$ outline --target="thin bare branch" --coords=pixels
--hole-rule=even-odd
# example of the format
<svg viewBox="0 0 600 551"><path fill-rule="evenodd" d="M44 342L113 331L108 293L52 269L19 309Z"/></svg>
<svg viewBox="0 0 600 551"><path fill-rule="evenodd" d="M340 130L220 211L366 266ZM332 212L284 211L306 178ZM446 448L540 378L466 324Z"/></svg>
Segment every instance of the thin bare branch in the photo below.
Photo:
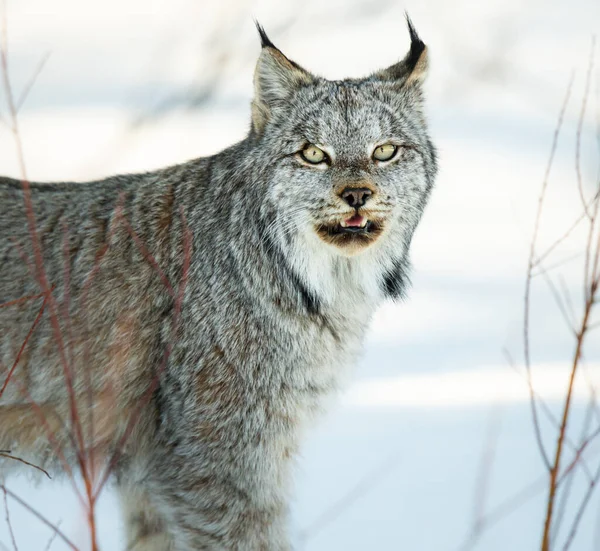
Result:
<svg viewBox="0 0 600 551"><path fill-rule="evenodd" d="M544 251L544 253L540 254L535 261L533 267L535 268L540 263L550 256L559 245L565 241L586 217L585 213L588 209L585 209L565 232ZM600 197L600 191L597 191L593 198L588 202L587 207L591 207L596 200Z"/></svg>
<svg viewBox="0 0 600 551"><path fill-rule="evenodd" d="M590 294L595 294L600 281L599 267L600 261L600 229L599 227L597 237L595 243L594 257L592 262L591 273L589 277L590 285ZM595 204L595 208L590 233L592 236L594 229L594 225L597 219L598 211L600 203L600 199ZM590 243L594 240L590 239Z"/></svg>
<svg viewBox="0 0 600 551"><path fill-rule="evenodd" d="M581 444L575 455L574 459L558 480L557 485L562 488L557 511L551 535L553 547L557 540L571 494L574 480L574 468L579 462L582 455L589 444L600 432L600 428L588 438L587 434L591 422L594 409L594 397L590 395L590 400L585 415L581 432L580 440ZM587 476L590 483L593 479L591 473Z"/></svg>
<svg viewBox="0 0 600 551"><path fill-rule="evenodd" d="M597 511L596 516L596 520L594 528L593 540L591 549L594 550L600 549L600 516Z"/></svg>
<svg viewBox="0 0 600 551"><path fill-rule="evenodd" d="M132 432L143 410L153 395L160 380L162 374L168 363L178 332L185 290L187 286L192 253L192 238L183 209L179 209L183 228L183 254L182 273L177 292L172 294L175 299L173 316L171 322L171 339L163 354L163 359L154 376L150 385L138 402L137 407L130 416L122 435L119 440L104 472L99 478L99 482L93 496L97 498L108 480L120 457L120 451ZM150 265L159 269L155 259L148 252ZM135 236L134 243L144 245L132 229L132 237ZM124 218L121 223L125 223Z"/></svg>
<svg viewBox="0 0 600 551"><path fill-rule="evenodd" d="M533 419L535 436L540 453L545 466L550 471L550 461L544 446L540 428L535 395L532 390L533 386L531 369L530 334L530 301L532 278L532 272L536 257L535 252L543 208L549 177L555 154L565 112L571 92L574 77L572 73L559 115L557 124L554 132L550 154L542 185L542 189L539 197L529 257L526 281L524 299L524 316L523 335L525 364L530 392L530 405Z"/></svg>
<svg viewBox="0 0 600 551"><path fill-rule="evenodd" d="M62 523L62 521L58 521L52 535L49 540L44 550L45 551L49 551L51 547L56 539L58 533L56 528L60 528L60 526Z"/></svg>
<svg viewBox="0 0 600 551"><path fill-rule="evenodd" d="M3 488L3 497L5 512L5 518L8 528L13 548L13 551L18 551L18 547L11 520L10 515L10 511L7 498L7 494L6 489Z"/></svg>
<svg viewBox="0 0 600 551"><path fill-rule="evenodd" d="M528 389L534 394L537 402L541 410L554 427L558 430L560 426L559 422L548 405L534 388ZM522 373L517 367L509 351L505 347L502 351L508 364L517 374L525 379L526 384L528 384L528 380L527 375ZM578 453L580 446L575 444L567 435L565 438L565 443L574 454ZM593 476L583 457L580 457L579 463L590 480Z"/></svg>
<svg viewBox="0 0 600 551"><path fill-rule="evenodd" d="M26 100L32 88L43 69L50 56L50 52L46 52L42 57L38 63L37 67L24 88L19 98L16 103L16 109L17 113L19 112Z"/></svg>
<svg viewBox="0 0 600 551"><path fill-rule="evenodd" d="M500 428L500 410L496 408L491 412L488 424L488 428L486 432L486 440L481 457L478 474L475 486L475 493L473 517L471 532L461 549L466 550L472 548L478 541L486 526L486 514L485 516L487 498L491 481L491 473L495 457Z"/></svg>
<svg viewBox="0 0 600 551"><path fill-rule="evenodd" d="M600 465L594 478L590 483L583 499L578 509L564 546L563 547L563 551L568 551L572 544L582 518L589 504L590 500L600 478Z"/></svg>
<svg viewBox="0 0 600 551"><path fill-rule="evenodd" d="M555 269L563 266L583 256L583 253L579 252L568 256L565 258L550 265L545 267L545 272L548 273ZM533 279L541 275L541 271L536 272L531 274ZM538 259L536 262L536 267L541 264L542 261Z"/></svg>
<svg viewBox="0 0 600 551"><path fill-rule="evenodd" d="M571 403L575 379L580 363L583 347L585 334L592 306L589 300L586 306L578 335L576 349L574 355L563 411L562 419L556 446L556 450L553 463L550 471L549 484L549 493L543 534L542 551L550 551L551 536L551 532L559 471L563 453L563 448L567 426L571 411Z"/></svg>
<svg viewBox="0 0 600 551"><path fill-rule="evenodd" d="M589 217L589 227L585 251L584 272L584 285L585 297L587 301L593 292L594 283L598 266L598 254L600 246L600 241L594 251L592 247L594 240L594 234L600 201L600 197L597 198L593 205L595 207ZM594 252L594 258L592 261L592 253ZM600 233L598 237L600 239Z"/></svg>
<svg viewBox="0 0 600 551"><path fill-rule="evenodd" d="M4 492L28 511L40 521L51 529L55 531L58 536L64 543L74 551L79 551L78 547L53 523L13 492L4 485L0 485L0 489Z"/></svg>
<svg viewBox="0 0 600 551"><path fill-rule="evenodd" d="M41 472L46 475L49 479L53 479L46 470L39 466L29 462L19 457L12 455L9 451L5 452L0 450L0 457L2 457L19 462L35 469Z"/></svg>
<svg viewBox="0 0 600 551"><path fill-rule="evenodd" d="M574 305L571 294L565 279L562 274L558 274L558 278L560 289L564 298L566 309L570 317L569 319L574 320L570 327L574 327L574 321L576 318L576 313Z"/></svg>
<svg viewBox="0 0 600 551"><path fill-rule="evenodd" d="M559 486L566 480L568 476L573 470L577 465L581 464L583 454L590 444L592 442L600 435L600 427L593 431L591 435L586 438L581 444L577 450L575 450L575 455L572 461L562 473L557 481L557 486ZM593 474L587 471L589 481L593 480Z"/></svg>
<svg viewBox="0 0 600 551"><path fill-rule="evenodd" d="M5 391L10 381L26 347L37 326L41 319L48 300L48 296L46 295L37 315L26 336L22 343L18 353L10 369L0 390L0 399Z"/></svg>
<svg viewBox="0 0 600 551"><path fill-rule="evenodd" d="M386 461L370 471L364 476L343 496L326 509L312 522L302 530L299 538L303 547L312 538L333 522L359 499L365 495L391 472L397 467L402 454L398 453L389 457Z"/></svg>
<svg viewBox="0 0 600 551"><path fill-rule="evenodd" d="M24 384L17 378L13 381L17 387L21 395L32 408L44 430L54 452L60 461L62 466L70 481L74 492L80 501L83 506L84 504L83 500L75 479L74 474L68 461L67 461L61 448L57 441L55 433L50 426L46 417L41 407L33 398Z"/></svg>
<svg viewBox="0 0 600 551"><path fill-rule="evenodd" d="M135 243L140 252L158 275L169 293L173 297L175 297L175 292L164 271L161 269L156 260L150 252L126 219L122 217L121 223Z"/></svg>
<svg viewBox="0 0 600 551"><path fill-rule="evenodd" d="M520 507L538 495L545 489L546 483L546 476L542 476L503 501L485 516L484 515L483 521L488 529L505 518L507 516L515 512ZM470 551L477 543L479 537L474 537L470 531L466 539L457 549L457 551Z"/></svg>
<svg viewBox="0 0 600 551"><path fill-rule="evenodd" d="M22 297L21 298L10 301L0 304L0 308L8 307L20 304L29 301L37 299L46 296L45 293L37 293L39 294L30 295Z"/></svg>
<svg viewBox="0 0 600 551"><path fill-rule="evenodd" d="M84 464L82 451L85 447L76 399L74 376L66 354L66 345L59 317L58 307L54 298L44 265L44 261L34 213L30 184L27 175L22 142L20 136L16 103L10 81L8 67L8 56L6 20L6 15L4 10L1 24L0 49L0 62L3 86L6 94L8 107L17 151L17 155L21 176L21 180L26 219L33 252L33 258L35 266L35 277L41 290L47 297L50 316L50 324L61 362L65 384L68 392L72 431L76 442L75 451L80 467ZM85 474L84 468L80 470Z"/></svg>
<svg viewBox="0 0 600 551"><path fill-rule="evenodd" d="M574 336L576 336L576 331L574 326L575 322L574 319L571 319L567 308L559 291L550 277L546 272L541 265L538 268L545 281L558 308L570 332Z"/></svg>
<svg viewBox="0 0 600 551"><path fill-rule="evenodd" d="M590 391L590 395L591 403L593 403L596 421L600 426L600 408L598 402L598 394L594 382L590 373L588 365L584 362L582 362L582 368L581 370ZM589 333L590 330L589 325L587 332Z"/></svg>
<svg viewBox="0 0 600 551"><path fill-rule="evenodd" d="M593 249L593 238L599 210L600 196L597 189L592 200L588 202L585 197L581 168L581 153L582 131L589 94L595 51L595 38L593 38L585 84L585 89L577 125L575 163L578 191L585 213L544 254L536 256L535 251L547 187L547 178L556 147L556 139L561 126L566 102L562 106L555 132L550 158L538 203L526 280L524 326L524 343L527 373L531 378L529 338L530 297L534 265L545 278L552 295L576 342L562 412L552 463L548 464L546 455L542 452L548 471L548 493L541 546L541 551L550 551L558 537L573 485L573 472L576 466L584 464L582 457L589 445L600 433L600 427L587 436L593 413L597 410L596 392L593 384L588 381L591 390L589 403L580 437L581 443L568 467L561 471L561 466L565 459L565 449L568 442L567 429L571 415L574 386L577 375L581 370L585 338L592 320L591 313L596 300L598 260L600 253L600 235L597 247ZM566 283L561 278L559 291L542 265L543 260L564 240L581 221L587 219L589 224L584 255L584 307L579 321L575 322L575 309ZM600 466L597 472L589 481L589 491L571 528L564 549L568 549L600 473ZM530 386L533 418L539 445L539 428L533 390Z"/></svg>
<svg viewBox="0 0 600 551"><path fill-rule="evenodd" d="M577 184L580 197L586 216L591 220L591 215L589 212L583 188L583 183L581 173L580 159L581 141L583 121L584 122L591 81L591 76L594 65L595 45L595 37L592 37L590 53L586 76L584 97L582 101L576 136L576 163Z"/></svg>

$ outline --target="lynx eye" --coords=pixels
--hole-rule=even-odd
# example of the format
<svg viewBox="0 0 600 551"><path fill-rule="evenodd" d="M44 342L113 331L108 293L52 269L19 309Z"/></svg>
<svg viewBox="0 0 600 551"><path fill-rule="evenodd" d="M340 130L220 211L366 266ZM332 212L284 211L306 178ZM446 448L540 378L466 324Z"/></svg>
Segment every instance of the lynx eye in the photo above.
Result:
<svg viewBox="0 0 600 551"><path fill-rule="evenodd" d="M300 153L303 159L309 163L314 164L319 164L326 161L328 158L327 154L320 148L312 144L308 144Z"/></svg>
<svg viewBox="0 0 600 551"><path fill-rule="evenodd" d="M379 146L374 150L373 155L373 159L380 161L387 161L393 158L398 150L398 146L391 144L384 144Z"/></svg>

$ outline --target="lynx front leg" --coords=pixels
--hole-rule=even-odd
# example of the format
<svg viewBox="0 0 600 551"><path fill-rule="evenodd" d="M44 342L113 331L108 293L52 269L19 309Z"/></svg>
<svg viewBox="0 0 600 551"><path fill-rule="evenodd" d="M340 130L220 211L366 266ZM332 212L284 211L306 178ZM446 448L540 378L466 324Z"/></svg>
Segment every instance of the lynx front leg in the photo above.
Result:
<svg viewBox="0 0 600 551"><path fill-rule="evenodd" d="M166 525L162 517L155 508L148 495L142 489L133 489L129 487L121 487L120 492L126 531L126 551L173 551L172 539L166 530Z"/></svg>
<svg viewBox="0 0 600 551"><path fill-rule="evenodd" d="M275 497L266 480L262 479L251 466L244 471L240 464L222 469L223 465L209 465L211 461L198 461L201 455L184 457L175 455L165 458L153 467L149 492L158 503L173 539L173 546L165 549L169 551L289 551L287 503L280 497Z"/></svg>

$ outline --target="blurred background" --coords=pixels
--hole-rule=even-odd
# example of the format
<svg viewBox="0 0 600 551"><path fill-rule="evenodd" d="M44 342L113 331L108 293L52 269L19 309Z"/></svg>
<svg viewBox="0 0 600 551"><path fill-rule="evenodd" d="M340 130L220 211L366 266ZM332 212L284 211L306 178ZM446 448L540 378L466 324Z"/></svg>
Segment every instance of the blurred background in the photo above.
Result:
<svg viewBox="0 0 600 551"><path fill-rule="evenodd" d="M344 392L332 401L330 412L311 433L297 462L293 528L297 550L526 551L539 548L546 497L546 475L535 438L523 363L523 295L536 207L560 110L572 77L573 82L550 174L539 247L542 252L581 216L582 205L577 185L576 142L583 101L587 97L580 134L580 169L584 196L591 198L598 186L600 170L600 51L586 86L594 33L600 31L600 3L595 0L522 0L386 2L370 0L241 1L163 0L7 0L6 5L10 74L17 96L46 60L19 114L28 177L33 180L81 180L102 178L117 172L144 171L214 153L244 137L249 127L253 67L260 49L253 18L258 19L285 54L314 72L333 79L361 76L399 60L410 45L403 14L406 9L430 51L430 72L426 87L431 132L440 154L440 176L413 245L413 288L404 304L385 304L375 318L364 355ZM575 341L543 277L533 277L531 351L534 388L557 417L561 411ZM58 482L34 484L25 476L10 479L7 486L46 515L85 549L85 521L69 486ZM569 434L575 442L598 427L600 416L593 400L600 377L600 328L588 335L582 372L577 379ZM545 264L577 320L581 315L585 231L582 225L557 247ZM45 549L52 532L17 504L9 502L11 518L19 550ZM117 500L110 489L103 494L99 510L100 542L103 550L121 549L123 543ZM600 550L600 494L591 495L570 550ZM562 549L590 482L586 468L577 467L554 547ZM0 123L0 174L20 177L12 134ZM552 453L557 430L547 416L541 415L542 439ZM583 455L593 475L600 462L600 446L594 440ZM13 548L0 504L0 547ZM0 91L0 114L6 115L4 91ZM594 419L586 424L590 402ZM67 549L58 539L53 550Z"/></svg>

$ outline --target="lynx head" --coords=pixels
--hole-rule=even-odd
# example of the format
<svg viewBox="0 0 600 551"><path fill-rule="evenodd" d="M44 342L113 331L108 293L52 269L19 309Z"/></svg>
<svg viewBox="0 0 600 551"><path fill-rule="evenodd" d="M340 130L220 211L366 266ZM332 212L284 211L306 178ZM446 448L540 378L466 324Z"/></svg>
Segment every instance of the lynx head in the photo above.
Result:
<svg viewBox="0 0 600 551"><path fill-rule="evenodd" d="M287 244L301 240L311 244L311 250L326 249L329 255L340 257L360 257L367 251L385 249L391 255L404 255L427 200L436 171L435 151L428 137L423 108L422 86L427 70L427 50L407 16L411 44L409 51L402 60L365 78L330 81L312 74L284 55L269 39L262 28L257 24L262 41L262 49L255 71L255 94L252 106L252 127L250 137L258 145L262 174L269 183L268 193L274 213L272 227L276 227Z"/></svg>

